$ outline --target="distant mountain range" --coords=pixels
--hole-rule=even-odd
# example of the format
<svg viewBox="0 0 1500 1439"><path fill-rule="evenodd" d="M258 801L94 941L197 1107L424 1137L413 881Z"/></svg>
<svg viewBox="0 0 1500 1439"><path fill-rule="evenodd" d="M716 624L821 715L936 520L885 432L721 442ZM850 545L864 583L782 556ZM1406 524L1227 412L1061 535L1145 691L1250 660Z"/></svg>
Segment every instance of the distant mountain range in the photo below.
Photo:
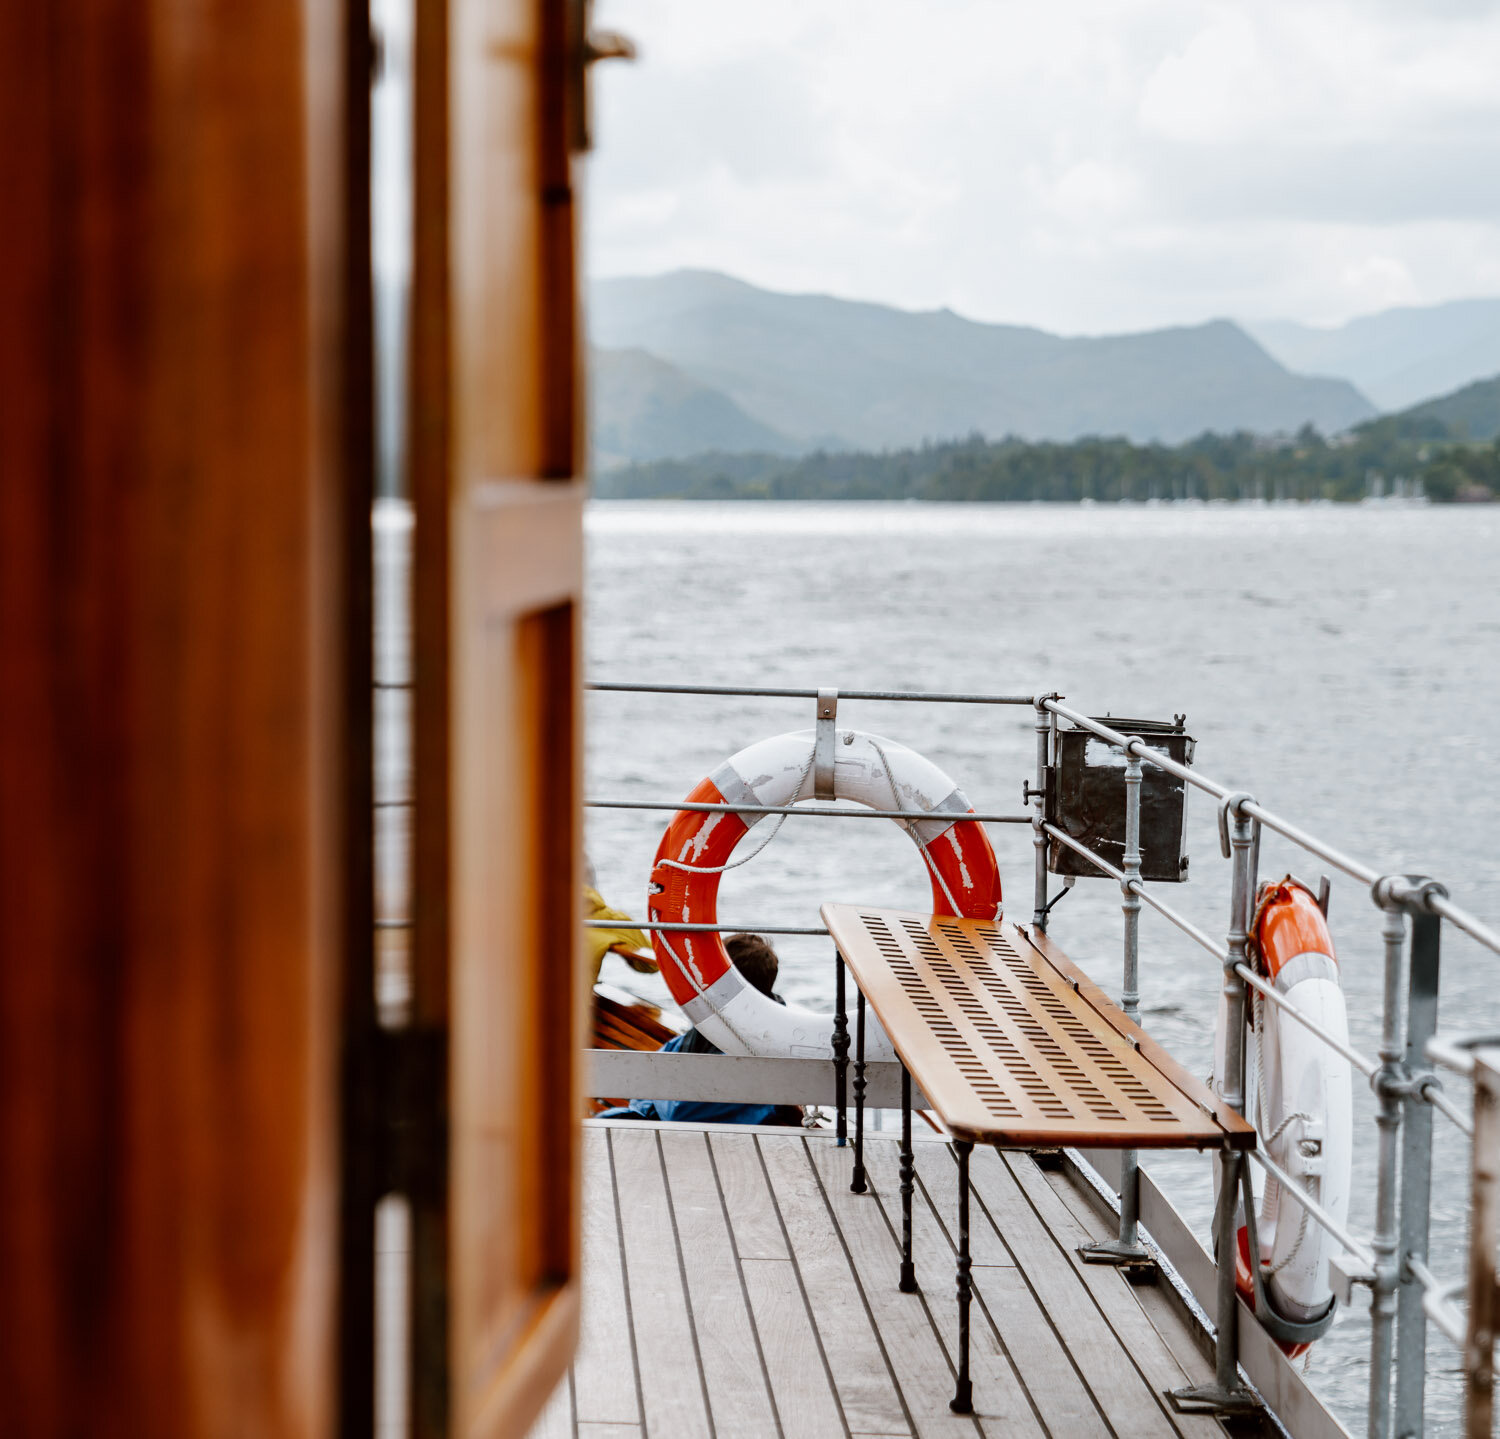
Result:
<svg viewBox="0 0 1500 1439"><path fill-rule="evenodd" d="M1355 433L1387 428L1410 439L1444 442L1491 442L1500 437L1500 377L1473 382L1454 392L1361 425Z"/></svg>
<svg viewBox="0 0 1500 1439"><path fill-rule="evenodd" d="M1066 338L1028 327L975 323L946 310L920 313L821 296L776 294L714 272L682 271L656 277L597 281L590 292L590 336L596 348L592 421L598 465L708 451L802 453L817 449L877 449L978 434L1064 440L1094 434L1176 443L1205 431L1293 432L1307 422L1330 434L1377 413L1374 406L1346 380L1293 375L1241 329L1227 321L1120 336Z"/></svg>
<svg viewBox="0 0 1500 1439"><path fill-rule="evenodd" d="M1319 328L1288 321L1249 322L1244 327L1280 362L1294 371L1341 377L1350 381L1383 410L1401 409L1452 391L1472 381L1500 373L1500 299L1474 299L1432 306L1391 309L1331 328Z"/></svg>
<svg viewBox="0 0 1500 1439"><path fill-rule="evenodd" d="M1065 441L1092 434L1175 444L1207 431L1290 434L1307 422L1328 435L1500 370L1500 300L1458 302L1422 310L1393 310L1328 330L1277 321L1240 325L1225 320L1116 337L1063 337L1032 328L974 322L946 310L917 313L823 296L775 294L713 271L679 271L658 277L596 281L589 296L592 351L591 422L596 468L704 453L794 455L820 450L878 450L978 434Z"/></svg>

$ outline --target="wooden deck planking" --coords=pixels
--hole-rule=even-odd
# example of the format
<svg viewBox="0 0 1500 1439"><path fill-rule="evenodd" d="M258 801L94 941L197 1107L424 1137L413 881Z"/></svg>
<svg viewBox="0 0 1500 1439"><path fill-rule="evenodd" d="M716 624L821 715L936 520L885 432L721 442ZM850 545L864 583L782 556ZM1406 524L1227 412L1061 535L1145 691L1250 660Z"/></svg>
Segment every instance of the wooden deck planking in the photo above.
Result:
<svg viewBox="0 0 1500 1439"><path fill-rule="evenodd" d="M1210 1382L1215 1377L1210 1338L1192 1329L1183 1315L1181 1304L1163 1283L1133 1288L1132 1294L1166 1346L1189 1385ZM1114 1236L1115 1226L1102 1218L1096 1207L1098 1197L1086 1194L1061 1172L1055 1171L1044 1175L1049 1186L1093 1241Z"/></svg>
<svg viewBox="0 0 1500 1439"><path fill-rule="evenodd" d="M666 1166L671 1207L681 1250L686 1259L689 1296L697 1333L699 1353L716 1439L764 1439L781 1431L768 1383L759 1338L727 1222L706 1134L680 1127L661 1131L659 1139Z"/></svg>
<svg viewBox="0 0 1500 1439"><path fill-rule="evenodd" d="M1002 1268L1014 1272L1013 1262L1005 1265L975 1265L972 1272L975 1300L971 1313L971 1373L974 1383L976 1409L986 1436L1042 1436L1046 1432L1038 1416L1039 1406L1029 1394L1009 1348L1010 1334L988 1320L985 1308L985 1285L1005 1279L993 1272ZM957 1313L954 1297L956 1252L920 1182L913 1195L913 1257L919 1289L930 1323L950 1365L949 1392L952 1387L952 1356L956 1355ZM901 1222L898 1151L894 1145L878 1144L867 1148L867 1168L895 1245L899 1245ZM947 1146L930 1145L918 1151L917 1175L941 1173L944 1166L957 1173ZM971 1237L978 1237L981 1227L971 1223ZM1065 1426L1059 1433L1089 1432ZM951 1218L957 1209L946 1210Z"/></svg>
<svg viewBox="0 0 1500 1439"><path fill-rule="evenodd" d="M762 1353L785 1439L826 1439L847 1433L792 1260L748 1259L744 1261L745 1279L755 1320L761 1336Z"/></svg>
<svg viewBox="0 0 1500 1439"><path fill-rule="evenodd" d="M636 1344L645 1427L653 1434L711 1439L712 1433L704 1390L696 1331L683 1280L683 1259L680 1255L668 1201L658 1136L654 1126L608 1131L624 1247L624 1272L630 1298L632 1326ZM617 1342L625 1344L628 1336L620 1335Z"/></svg>
<svg viewBox="0 0 1500 1439"><path fill-rule="evenodd" d="M762 1359L785 1439L816 1439L844 1433L843 1420L757 1146L740 1135L706 1135L759 1341Z"/></svg>
<svg viewBox="0 0 1500 1439"><path fill-rule="evenodd" d="M941 1315L954 1307L952 1300L953 1267L951 1260L940 1270L927 1272L925 1292L902 1294L897 1287L900 1213L894 1170L887 1176L880 1151L890 1146L867 1145L867 1168L872 1160L870 1189L863 1195L850 1193L848 1154L828 1145L812 1145L810 1153L849 1249L868 1303L885 1340L893 1369L920 1439L975 1439L976 1435L997 1436L1014 1432L989 1418L1000 1395L995 1381L1005 1361L991 1334L974 1325L970 1368L977 1381L976 1415L954 1415L947 1406L954 1391L953 1334L944 1337ZM880 1192L888 1183L891 1208L882 1205Z"/></svg>
<svg viewBox="0 0 1500 1439"><path fill-rule="evenodd" d="M884 1345L864 1302L846 1254L844 1241L825 1203L822 1188L809 1161L805 1141L798 1137L784 1140L765 1138L758 1141L777 1207L794 1256L846 1426L851 1433L911 1435L911 1425L889 1367Z"/></svg>
<svg viewBox="0 0 1500 1439"><path fill-rule="evenodd" d="M742 1135L715 1134L708 1136L726 1210L731 1220L735 1245L741 1260L790 1259L790 1250L769 1188L764 1165L757 1145L745 1143Z"/></svg>
<svg viewBox="0 0 1500 1439"><path fill-rule="evenodd" d="M1207 1377L1207 1365L1191 1380L1143 1309L1142 1290L1150 1292L1155 1286L1134 1287L1121 1281L1120 1275L1109 1267L1085 1264L1077 1252L1078 1247L1114 1235L1104 1233L1102 1224L1084 1225L1048 1182L1047 1176L1021 1156L1007 1155L1002 1157L1010 1172L1116 1334L1130 1336L1129 1348L1122 1346L1151 1392L1160 1395ZM1171 1422L1185 1439L1209 1439L1223 1432L1210 1416L1172 1413Z"/></svg>
<svg viewBox="0 0 1500 1439"><path fill-rule="evenodd" d="M577 1422L640 1425L641 1411L630 1316L621 1265L620 1226L609 1144L584 1143L583 1152L582 1264L587 1278L583 1291L580 1339L574 1367Z"/></svg>
<svg viewBox="0 0 1500 1439"><path fill-rule="evenodd" d="M1178 1435L1163 1400L1147 1387L1116 1331L1110 1325L1061 1248L1017 1184L1006 1158L992 1150L975 1150L970 1169L982 1177L982 1208L1016 1257L1018 1267L1113 1430L1120 1435L1173 1439ZM1150 1327L1141 1314L1137 1326L1143 1331ZM1118 1274L1111 1276L1121 1284L1126 1283Z"/></svg>
<svg viewBox="0 0 1500 1439"><path fill-rule="evenodd" d="M976 1150L972 1164L975 1304L972 1317L975 1417L950 1414L957 1312L953 1303L956 1167L946 1144L918 1144L913 1245L921 1294L901 1295L896 1286L900 1236L897 1146L889 1136L867 1138L868 1195L848 1192L851 1149L837 1150L830 1136L740 1134L641 1124L585 1131L585 1316L576 1367L532 1432L532 1439L667 1439L702 1434L810 1439L989 1436L993 1439L1204 1439L1222 1432L1213 1420L1170 1415L1160 1393L1208 1372L1194 1336L1164 1296L1132 1289L1115 1270L1082 1266L1072 1249L1105 1227L1064 1177L1042 1174L1025 1155Z"/></svg>

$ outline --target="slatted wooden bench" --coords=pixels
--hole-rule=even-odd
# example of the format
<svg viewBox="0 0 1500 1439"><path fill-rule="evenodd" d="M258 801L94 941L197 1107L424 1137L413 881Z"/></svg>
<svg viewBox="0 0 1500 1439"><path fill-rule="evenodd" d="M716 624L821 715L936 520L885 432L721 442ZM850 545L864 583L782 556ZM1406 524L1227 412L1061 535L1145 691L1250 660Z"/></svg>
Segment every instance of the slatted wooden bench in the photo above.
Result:
<svg viewBox="0 0 1500 1439"><path fill-rule="evenodd" d="M1252 1148L1256 1131L1132 1022L1050 941L1006 922L959 919L845 904L826 904L821 912L857 988L854 1092L856 1117L852 1189L863 1192L863 1087L865 1004L871 1005L904 1068L900 1181L903 1217L902 1291L917 1288L911 1257L911 1198L915 1166L910 1137L910 1081L914 1079L953 1138L959 1166L957 1285L959 1312L959 1363L953 1410L970 1413L969 1332L968 1156L975 1143L999 1147ZM848 1052L847 1017L841 1005L834 1019L840 1094Z"/></svg>

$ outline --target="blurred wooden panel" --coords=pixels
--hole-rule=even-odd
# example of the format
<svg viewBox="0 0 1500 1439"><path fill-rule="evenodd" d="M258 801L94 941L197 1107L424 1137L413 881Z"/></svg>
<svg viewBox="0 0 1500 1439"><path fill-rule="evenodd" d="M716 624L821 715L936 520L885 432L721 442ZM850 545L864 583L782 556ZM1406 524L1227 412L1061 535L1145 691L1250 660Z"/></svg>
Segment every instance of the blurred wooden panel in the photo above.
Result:
<svg viewBox="0 0 1500 1439"><path fill-rule="evenodd" d="M351 717L347 550L351 437L368 429L346 290L346 25L337 3L142 0L128 6L52 0L0 7L0 195L0 394L0 1074L0 1431L8 1435L326 1435L334 1429L339 1225L337 1024L348 911L349 801L358 791L360 721Z"/></svg>
<svg viewBox="0 0 1500 1439"><path fill-rule="evenodd" d="M567 112L575 84L568 39L582 7L549 0L418 0L412 478L416 507L416 780L415 1009L419 1023L450 1035L447 1192L417 1196L414 1218L414 1425L416 1434L523 1435L567 1366L578 1322L577 1212L583 978L580 925L579 697L582 491L572 480L580 451L576 283Z"/></svg>

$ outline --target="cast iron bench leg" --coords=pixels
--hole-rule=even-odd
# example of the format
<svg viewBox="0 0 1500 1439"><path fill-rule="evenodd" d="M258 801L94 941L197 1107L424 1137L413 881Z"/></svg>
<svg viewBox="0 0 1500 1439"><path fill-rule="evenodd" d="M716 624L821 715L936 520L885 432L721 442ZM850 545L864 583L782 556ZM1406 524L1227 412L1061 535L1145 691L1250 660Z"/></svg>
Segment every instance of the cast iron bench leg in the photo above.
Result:
<svg viewBox="0 0 1500 1439"><path fill-rule="evenodd" d="M846 978L844 961L840 952L835 950L836 974L836 994L832 1041L835 1071L836 1147L845 1147L847 1143L847 1076L849 1043L846 1007Z"/></svg>
<svg viewBox="0 0 1500 1439"><path fill-rule="evenodd" d="M970 1277L969 1202L969 1156L973 1146L971 1142L955 1140L954 1145L959 1171L958 1208L959 1243L958 1247L956 1285L959 1327L958 1348L958 1369L955 1393L949 1405L953 1413L972 1413L972 1389L969 1366L969 1315L972 1289Z"/></svg>
<svg viewBox="0 0 1500 1439"><path fill-rule="evenodd" d="M903 1062L901 1071L902 1123L900 1162L900 1188L902 1207L902 1257L899 1284L900 1292L911 1293L917 1290L912 1254L912 1205L914 1169L911 1128L912 1122L911 1081L909 1072Z"/></svg>
<svg viewBox="0 0 1500 1439"><path fill-rule="evenodd" d="M866 1082L865 1069L866 1002L862 989L857 994L856 1015L856 1053L854 1086L855 1098L855 1157L850 1190L855 1193L865 1193L867 1188L865 1167L863 1161L863 1137Z"/></svg>

